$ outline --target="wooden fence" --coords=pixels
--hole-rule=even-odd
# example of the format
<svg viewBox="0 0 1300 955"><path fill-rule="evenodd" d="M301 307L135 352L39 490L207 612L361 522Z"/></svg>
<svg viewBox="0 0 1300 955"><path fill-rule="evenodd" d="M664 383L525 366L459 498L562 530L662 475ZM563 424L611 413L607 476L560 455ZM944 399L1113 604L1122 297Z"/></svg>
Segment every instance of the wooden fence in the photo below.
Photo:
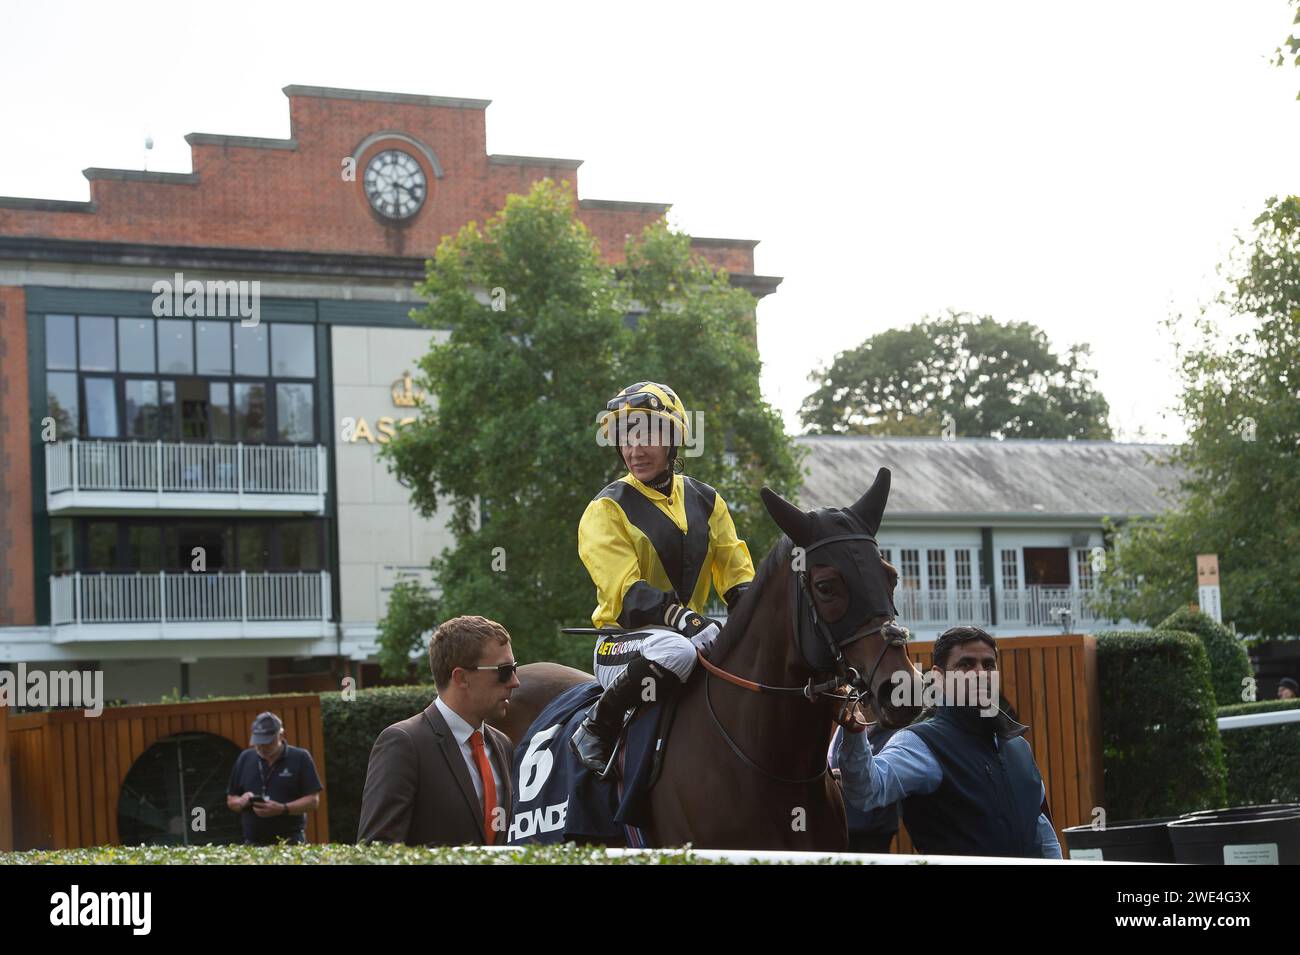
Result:
<svg viewBox="0 0 1300 955"><path fill-rule="evenodd" d="M1029 730L1027 737L1046 787L1049 807L1058 838L1065 827L1093 822L1092 808L1103 805L1101 731L1095 638L1087 634L1025 637L997 637L1001 692ZM931 668L933 642L917 642L911 646L911 655L922 672ZM898 852L915 852L904 826L895 843Z"/></svg>
<svg viewBox="0 0 1300 955"><path fill-rule="evenodd" d="M259 713L270 709L283 720L288 743L310 750L324 789L318 810L307 814L307 840L319 843L328 842L328 790L320 699L314 695L106 708L99 717L87 718L80 709L10 715L8 719L9 787L4 784L3 764L0 760L0 811L8 790L12 795L12 814L0 813L0 849L4 849L5 819L11 817L13 850L75 848L119 843L118 804L123 783L136 760L154 743L182 733L209 733L224 738L242 749L248 748L252 722ZM0 755L5 750L5 708L0 708Z"/></svg>

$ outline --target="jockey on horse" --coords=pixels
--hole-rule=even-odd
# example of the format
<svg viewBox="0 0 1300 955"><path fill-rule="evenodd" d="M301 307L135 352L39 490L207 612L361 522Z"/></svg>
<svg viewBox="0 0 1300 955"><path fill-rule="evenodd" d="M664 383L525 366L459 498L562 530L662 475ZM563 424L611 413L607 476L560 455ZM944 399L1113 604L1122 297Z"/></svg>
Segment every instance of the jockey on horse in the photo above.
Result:
<svg viewBox="0 0 1300 955"><path fill-rule="evenodd" d="M579 524L578 551L596 587L598 604L591 617L596 628L615 627L634 632L601 636L594 651L595 673L604 690L569 743L580 761L592 771L605 776L626 712L641 701L644 681L651 679L661 700L684 685L696 664L698 650L706 655L721 628L718 622L701 614L713 585L731 610L753 579L754 569L746 543L738 539L727 505L713 487L681 474L677 451L690 434L686 408L671 388L654 382L640 382L626 388L608 403L599 425L629 472L603 489L588 505Z"/></svg>

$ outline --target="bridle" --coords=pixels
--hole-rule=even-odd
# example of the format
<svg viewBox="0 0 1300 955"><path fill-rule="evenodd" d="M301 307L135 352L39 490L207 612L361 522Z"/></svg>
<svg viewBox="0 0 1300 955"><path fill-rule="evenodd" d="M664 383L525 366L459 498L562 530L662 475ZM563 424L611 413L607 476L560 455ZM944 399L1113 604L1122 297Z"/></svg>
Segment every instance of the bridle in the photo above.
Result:
<svg viewBox="0 0 1300 955"><path fill-rule="evenodd" d="M891 614L875 627L864 631L854 631L847 640L838 641L818 614L807 570L792 569L794 575L793 638L806 662L813 671L805 685L789 687L769 685L737 676L712 663L700 653L699 661L706 671L705 684L706 706L716 728L734 754L747 766L764 777L781 783L806 784L818 781L829 772L829 766L823 766L820 772L805 778L784 777L763 769L743 752L723 726L712 704L709 677L715 677L749 691L769 695L802 697L812 704L824 698L840 701L840 708L836 720L842 724L847 714L852 714L864 698L879 715L879 703L872 688L876 674L885 655L891 647L906 647L908 631L896 623L896 611L891 602ZM881 634L882 646L865 679L844 659L843 648L875 634ZM803 623L809 624L832 664L829 669L810 660L804 645ZM852 540L864 540L876 544L875 537L865 534L844 534L823 538L804 550L805 554L825 545ZM829 678L818 682L818 674L829 674ZM833 692L840 687L846 688L843 693Z"/></svg>

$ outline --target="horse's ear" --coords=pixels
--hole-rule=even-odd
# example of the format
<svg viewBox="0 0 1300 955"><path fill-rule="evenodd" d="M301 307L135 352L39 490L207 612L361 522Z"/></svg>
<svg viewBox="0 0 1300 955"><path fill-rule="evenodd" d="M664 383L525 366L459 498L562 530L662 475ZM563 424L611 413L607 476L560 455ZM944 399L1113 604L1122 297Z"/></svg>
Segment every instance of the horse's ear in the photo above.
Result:
<svg viewBox="0 0 1300 955"><path fill-rule="evenodd" d="M812 541L812 521L811 516L787 501L767 486L761 488L760 496L767 511L777 525L791 540L796 546L805 546Z"/></svg>
<svg viewBox="0 0 1300 955"><path fill-rule="evenodd" d="M891 482L891 471L887 468L880 468L872 485L862 497L849 508L866 524L870 534L875 535L878 531L889 495Z"/></svg>

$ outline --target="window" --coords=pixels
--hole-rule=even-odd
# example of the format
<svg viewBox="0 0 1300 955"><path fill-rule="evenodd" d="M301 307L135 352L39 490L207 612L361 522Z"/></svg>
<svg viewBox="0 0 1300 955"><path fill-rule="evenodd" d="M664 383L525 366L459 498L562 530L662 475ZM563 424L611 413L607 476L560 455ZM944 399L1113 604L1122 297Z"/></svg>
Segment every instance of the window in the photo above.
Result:
<svg viewBox="0 0 1300 955"><path fill-rule="evenodd" d="M321 527L319 523L286 523L280 527L280 556L279 565L285 568L320 569L322 565L321 556Z"/></svg>
<svg viewBox="0 0 1300 955"><path fill-rule="evenodd" d="M235 374L242 376L264 376L268 374L266 325L246 326L238 323L232 325Z"/></svg>
<svg viewBox="0 0 1300 955"><path fill-rule="evenodd" d="M183 441L202 441L207 439L209 434L208 415L208 401L209 391L208 384L202 380L189 378L178 382L180 419L181 423L180 436Z"/></svg>
<svg viewBox="0 0 1300 955"><path fill-rule="evenodd" d="M266 392L265 385L261 383L236 383L234 387L235 409L236 439L245 442L263 442L266 437Z"/></svg>
<svg viewBox="0 0 1300 955"><path fill-rule="evenodd" d="M1076 561L1076 571L1078 586L1081 590L1092 590L1095 585L1092 562L1091 549L1076 549L1075 553Z"/></svg>
<svg viewBox="0 0 1300 955"><path fill-rule="evenodd" d="M230 375L232 370L231 335L231 324L227 322L198 322L196 326L196 342L197 370L199 374Z"/></svg>
<svg viewBox="0 0 1300 955"><path fill-rule="evenodd" d="M159 416L158 383L153 379L140 380L128 379L124 384L125 432L127 436L146 439L157 439L159 435Z"/></svg>
<svg viewBox="0 0 1300 955"><path fill-rule="evenodd" d="M312 389L311 384L300 384L278 383L276 387L276 406L277 434L280 441L304 444L313 442L314 436Z"/></svg>
<svg viewBox="0 0 1300 955"><path fill-rule="evenodd" d="M211 416L211 435L214 440L227 441L231 439L230 385L224 382L210 382L209 387L209 405Z"/></svg>
<svg viewBox="0 0 1300 955"><path fill-rule="evenodd" d="M888 563L893 564L893 561L891 555L892 551L888 548L883 548L879 551L882 559Z"/></svg>
<svg viewBox="0 0 1300 955"><path fill-rule="evenodd" d="M118 318L118 360L119 369L124 372L140 372L151 373L155 371L154 324L153 319Z"/></svg>
<svg viewBox="0 0 1300 955"><path fill-rule="evenodd" d="M111 570L117 567L118 535L118 527L116 523L108 522L93 522L88 524L86 531L86 567L91 570Z"/></svg>
<svg viewBox="0 0 1300 955"><path fill-rule="evenodd" d="M919 551L915 549L905 549L900 549L900 564L899 569L901 586L907 589L919 589L920 580Z"/></svg>
<svg viewBox="0 0 1300 955"><path fill-rule="evenodd" d="M1017 550L1012 549L1002 549L1001 554L1002 584L1004 590L1019 590L1019 563Z"/></svg>
<svg viewBox="0 0 1300 955"><path fill-rule="evenodd" d="M113 378L87 377L84 379L85 395L85 436L90 437L116 438L118 434L117 407Z"/></svg>
<svg viewBox="0 0 1300 955"><path fill-rule="evenodd" d="M192 323L186 320L162 319L158 322L157 336L158 340L158 368L160 372L179 374L193 374L194 367Z"/></svg>
<svg viewBox="0 0 1300 955"><path fill-rule="evenodd" d="M53 372L47 375L47 400L48 414L54 419L56 427L56 440L66 438L76 437L79 430L79 407L77 387L77 377L75 373Z"/></svg>
<svg viewBox="0 0 1300 955"><path fill-rule="evenodd" d="M967 548L959 548L954 551L954 561L955 583L956 589L967 591L972 590L972 576L971 551Z"/></svg>
<svg viewBox="0 0 1300 955"><path fill-rule="evenodd" d="M116 370L116 349L114 331L114 319L107 317L90 317L82 316L79 321L79 367L84 371L104 371L111 372Z"/></svg>
<svg viewBox="0 0 1300 955"><path fill-rule="evenodd" d="M75 370L77 366L76 359L76 318L70 315L46 315L45 320L46 368L52 370Z"/></svg>
<svg viewBox="0 0 1300 955"><path fill-rule="evenodd" d="M238 566L242 569L252 571L267 570L271 565L271 527L266 524L253 524L240 527L238 535Z"/></svg>
<svg viewBox="0 0 1300 955"><path fill-rule="evenodd" d="M72 571L75 565L74 548L74 530L73 523L70 519L62 518L55 518L50 520L51 546L51 567L52 573L57 574Z"/></svg>
<svg viewBox="0 0 1300 955"><path fill-rule="evenodd" d="M157 526L128 526L127 533L127 555L129 567L147 571L158 571L162 566L162 529Z"/></svg>
<svg viewBox="0 0 1300 955"><path fill-rule="evenodd" d="M307 378L315 378L314 327L310 325L277 323L271 326L272 342L272 375L276 377Z"/></svg>
<svg viewBox="0 0 1300 955"><path fill-rule="evenodd" d="M945 591L947 587L946 553L944 549L927 549L927 558L928 589L934 591Z"/></svg>

